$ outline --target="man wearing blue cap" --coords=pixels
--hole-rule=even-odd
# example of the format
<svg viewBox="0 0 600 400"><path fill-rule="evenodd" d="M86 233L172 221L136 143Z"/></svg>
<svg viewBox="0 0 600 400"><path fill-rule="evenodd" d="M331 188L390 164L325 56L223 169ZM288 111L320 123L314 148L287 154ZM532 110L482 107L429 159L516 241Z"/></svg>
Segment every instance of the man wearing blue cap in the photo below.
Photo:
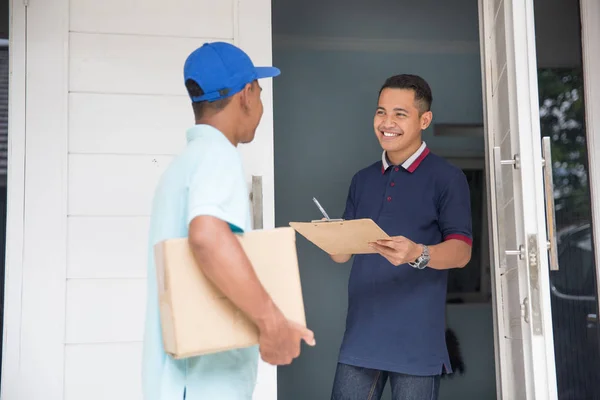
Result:
<svg viewBox="0 0 600 400"><path fill-rule="evenodd" d="M255 67L246 53L231 44L218 42L205 44L190 54L184 65L184 79L197 123L187 131L187 147L172 163L162 177L155 194L150 227L146 325L144 343L143 384L144 400L250 400L255 386L259 352L266 362L276 365L288 364L299 355L301 339L314 346L314 337L311 331L286 319L259 282L249 261L234 234L251 230L248 193L240 155L236 148L238 144L252 142L263 111L258 79L278 76L280 71L273 67ZM191 249L203 272L230 300L257 324L260 337L258 346L180 360L173 359L163 351L153 247L158 241L188 236Z"/></svg>

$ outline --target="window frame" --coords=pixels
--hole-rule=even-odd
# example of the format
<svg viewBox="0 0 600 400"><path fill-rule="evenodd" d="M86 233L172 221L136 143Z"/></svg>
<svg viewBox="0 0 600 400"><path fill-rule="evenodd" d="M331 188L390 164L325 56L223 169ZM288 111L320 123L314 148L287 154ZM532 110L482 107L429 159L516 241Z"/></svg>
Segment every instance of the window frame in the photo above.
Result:
<svg viewBox="0 0 600 400"><path fill-rule="evenodd" d="M484 178L482 189L482 199L481 232L473 232L473 235L480 235L481 239L480 266L480 290L472 292L447 292L447 302L460 304L471 303L491 303L491 287L490 244L488 230L488 204L487 183ZM486 174L485 165L485 159L483 155L480 157L445 157L447 161L454 165L462 170L468 169L475 170L481 170L485 179Z"/></svg>

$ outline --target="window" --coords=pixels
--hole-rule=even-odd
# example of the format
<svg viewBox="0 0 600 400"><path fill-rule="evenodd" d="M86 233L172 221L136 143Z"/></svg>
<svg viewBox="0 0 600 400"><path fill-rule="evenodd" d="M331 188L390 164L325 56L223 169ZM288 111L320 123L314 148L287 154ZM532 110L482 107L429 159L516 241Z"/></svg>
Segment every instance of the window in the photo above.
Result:
<svg viewBox="0 0 600 400"><path fill-rule="evenodd" d="M470 190L472 221L473 243L471 259L468 265L461 269L453 269L449 271L448 284L448 303L489 302L491 298L491 285L489 263L489 243L488 238L486 192L484 162L484 158L451 158L447 160L462 169L466 176Z"/></svg>

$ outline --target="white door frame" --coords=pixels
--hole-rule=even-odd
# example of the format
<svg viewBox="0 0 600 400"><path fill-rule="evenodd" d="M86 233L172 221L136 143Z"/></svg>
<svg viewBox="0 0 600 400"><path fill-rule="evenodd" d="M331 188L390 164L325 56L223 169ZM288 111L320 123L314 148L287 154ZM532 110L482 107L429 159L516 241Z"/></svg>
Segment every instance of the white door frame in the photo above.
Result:
<svg viewBox="0 0 600 400"><path fill-rule="evenodd" d="M20 232L21 262L7 265L9 271L20 271L20 296L18 304L9 305L10 311L21 314L18 323L18 356L8 360L7 368L16 374L11 383L14 391L7 395L6 400L25 398L34 399L62 400L64 385L64 363L66 298L67 190L67 137L68 75L67 30L68 1L58 0L52 8L48 2L34 4L24 9L23 18L26 63L22 66L27 75L25 87L14 88L9 95L24 96L25 129L17 139L23 146L24 173L19 176L21 182L15 183L23 190ZM8 187L10 201L17 200L16 187ZM8 222L18 217L10 209ZM13 0L13 9L24 6ZM9 130L9 139L16 132ZM16 160L9 159L11 167ZM15 176L9 172L11 180ZM11 42L18 38L13 36Z"/></svg>
<svg viewBox="0 0 600 400"><path fill-rule="evenodd" d="M18 0L10 0L9 9L9 98L8 147L7 208L6 235L5 283L2 367L2 385L1 399L18 399L18 380L20 365L21 327L21 297L23 264L25 178L25 128L26 106L25 101L26 85L26 8L23 2Z"/></svg>
<svg viewBox="0 0 600 400"><path fill-rule="evenodd" d="M600 18L600 3L596 0L580 0L582 46L584 85L585 116L586 122L586 136L588 151L589 173L594 248L598 295L600 300L600 50L600 26L597 22Z"/></svg>
<svg viewBox="0 0 600 400"><path fill-rule="evenodd" d="M486 133L486 160L488 167L490 231L493 251L491 261L493 266L495 347L498 397L512 396L516 387L528 399L556 399L556 381L551 316L548 261L546 249L546 230L539 117L533 1L502 0L491 2L479 0L480 28L484 98ZM496 210L509 204L516 223L511 246L515 246L514 239L516 234L516 248L503 248L498 239L505 234L498 230L504 224L495 217ZM502 185L501 181L510 186L510 193L514 192L514 199L495 198L497 184ZM501 105L493 100L502 94L502 90L508 91L505 95L509 104ZM506 162L519 167L505 177L504 168L514 168L510 165L501 166ZM502 149L502 163L496 158L496 149ZM510 265L500 261L511 256ZM510 159L518 155L518 161ZM495 167L502 168L496 174ZM499 85L502 79L504 88ZM492 82L495 77L499 83Z"/></svg>
<svg viewBox="0 0 600 400"><path fill-rule="evenodd" d="M495 272L495 266L499 264L498 258L494 249L499 249L497 237L494 233L497 228L496 220L491 217L496 207L496 196L491 195L491 188L495 183L493 173L489 167L488 136L488 132L489 122L487 117L488 97L487 93L491 93L491 79L486 79L485 72L487 68L485 57L484 22L485 15L483 10L482 3L478 0L478 9L480 53L480 58L482 85L482 101L484 132L485 143L484 148L486 183L486 201L488 221L487 225L488 231L490 270L492 313L494 340L494 360L496 380L496 389L497 399L502 399L503 387L503 383L500 359L501 355L506 351L503 340L500 340L500 332L504 332L504 318L498 318L498 301L497 297L502 293Z"/></svg>

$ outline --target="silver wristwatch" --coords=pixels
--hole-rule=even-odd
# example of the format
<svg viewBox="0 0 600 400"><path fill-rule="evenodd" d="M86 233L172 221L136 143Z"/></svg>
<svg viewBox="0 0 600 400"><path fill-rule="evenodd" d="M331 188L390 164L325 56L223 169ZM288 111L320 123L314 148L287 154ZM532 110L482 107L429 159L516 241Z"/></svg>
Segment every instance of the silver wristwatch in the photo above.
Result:
<svg viewBox="0 0 600 400"><path fill-rule="evenodd" d="M422 245L423 249L423 250L420 256L413 262L409 262L409 265L415 268L420 269L424 269L428 264L430 260L429 248L425 245Z"/></svg>

